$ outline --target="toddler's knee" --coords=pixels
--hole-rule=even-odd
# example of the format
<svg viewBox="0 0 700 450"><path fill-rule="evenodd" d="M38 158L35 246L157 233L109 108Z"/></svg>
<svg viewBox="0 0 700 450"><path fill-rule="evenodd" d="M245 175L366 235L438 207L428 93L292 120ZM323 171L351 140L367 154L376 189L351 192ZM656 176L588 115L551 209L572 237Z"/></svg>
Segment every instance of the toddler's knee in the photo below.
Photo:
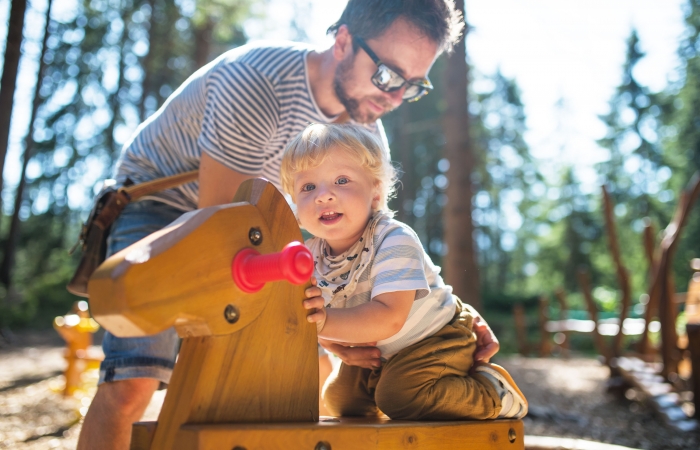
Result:
<svg viewBox="0 0 700 450"><path fill-rule="evenodd" d="M415 392L404 390L388 389L384 386L383 390L378 386L375 395L375 400L378 408L385 414L394 420L418 420L421 416L424 405L424 401L423 397L419 395L415 395Z"/></svg>
<svg viewBox="0 0 700 450"><path fill-rule="evenodd" d="M337 388L331 382L326 388L323 393L323 401L330 415L338 417L341 416L350 416L355 415L352 406L352 400L348 394L341 389Z"/></svg>

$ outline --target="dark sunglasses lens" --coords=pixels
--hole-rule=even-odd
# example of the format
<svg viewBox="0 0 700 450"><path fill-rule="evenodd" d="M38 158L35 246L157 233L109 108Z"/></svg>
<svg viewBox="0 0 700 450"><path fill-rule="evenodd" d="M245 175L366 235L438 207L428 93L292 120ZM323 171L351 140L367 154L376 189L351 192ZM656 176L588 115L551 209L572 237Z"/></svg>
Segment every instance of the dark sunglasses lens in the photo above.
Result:
<svg viewBox="0 0 700 450"><path fill-rule="evenodd" d="M426 88L416 85L409 85L405 91L403 97L404 100L411 101L417 101L429 92Z"/></svg>
<svg viewBox="0 0 700 450"><path fill-rule="evenodd" d="M405 80L397 74L385 66L384 65L380 65L372 78L372 81L376 87L386 92L391 92L401 88L404 84Z"/></svg>
<svg viewBox="0 0 700 450"><path fill-rule="evenodd" d="M373 80L376 86L383 90L387 90L391 88L392 82L392 75L389 70L384 67L380 67L374 75Z"/></svg>

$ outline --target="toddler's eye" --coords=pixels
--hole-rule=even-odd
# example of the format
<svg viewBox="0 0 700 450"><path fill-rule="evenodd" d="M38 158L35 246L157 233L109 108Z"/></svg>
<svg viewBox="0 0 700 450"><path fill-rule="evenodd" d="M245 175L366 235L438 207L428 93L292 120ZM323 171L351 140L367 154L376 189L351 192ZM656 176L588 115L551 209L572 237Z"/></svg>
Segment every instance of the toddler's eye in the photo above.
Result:
<svg viewBox="0 0 700 450"><path fill-rule="evenodd" d="M336 182L336 184L342 185L345 184L346 184L350 181L345 177L340 177Z"/></svg>
<svg viewBox="0 0 700 450"><path fill-rule="evenodd" d="M304 192L311 191L315 189L315 185L310 183L309 183L302 186L301 191Z"/></svg>

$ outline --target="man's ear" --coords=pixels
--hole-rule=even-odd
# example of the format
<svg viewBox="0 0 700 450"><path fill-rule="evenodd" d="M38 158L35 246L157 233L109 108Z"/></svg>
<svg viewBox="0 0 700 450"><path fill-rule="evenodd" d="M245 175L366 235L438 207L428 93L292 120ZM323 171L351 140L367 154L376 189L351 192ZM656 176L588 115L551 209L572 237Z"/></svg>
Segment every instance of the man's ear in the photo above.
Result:
<svg viewBox="0 0 700 450"><path fill-rule="evenodd" d="M341 25L338 29L336 33L335 40L333 47L333 55L336 60L340 61L346 58L349 53L353 53L352 40L352 36L349 31L347 25Z"/></svg>

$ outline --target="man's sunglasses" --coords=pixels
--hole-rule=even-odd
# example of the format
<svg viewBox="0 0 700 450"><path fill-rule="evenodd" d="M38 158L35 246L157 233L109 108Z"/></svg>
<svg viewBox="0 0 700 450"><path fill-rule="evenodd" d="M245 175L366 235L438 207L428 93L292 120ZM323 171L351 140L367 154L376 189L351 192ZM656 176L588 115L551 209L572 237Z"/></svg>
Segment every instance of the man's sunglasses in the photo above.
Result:
<svg viewBox="0 0 700 450"><path fill-rule="evenodd" d="M379 89L385 92L392 92L400 89L405 86L407 86L402 98L410 102L417 101L434 88L428 78L422 79L407 80L383 63L365 42L359 37L354 36L354 41L364 50L377 66L377 70L371 78L372 83Z"/></svg>

